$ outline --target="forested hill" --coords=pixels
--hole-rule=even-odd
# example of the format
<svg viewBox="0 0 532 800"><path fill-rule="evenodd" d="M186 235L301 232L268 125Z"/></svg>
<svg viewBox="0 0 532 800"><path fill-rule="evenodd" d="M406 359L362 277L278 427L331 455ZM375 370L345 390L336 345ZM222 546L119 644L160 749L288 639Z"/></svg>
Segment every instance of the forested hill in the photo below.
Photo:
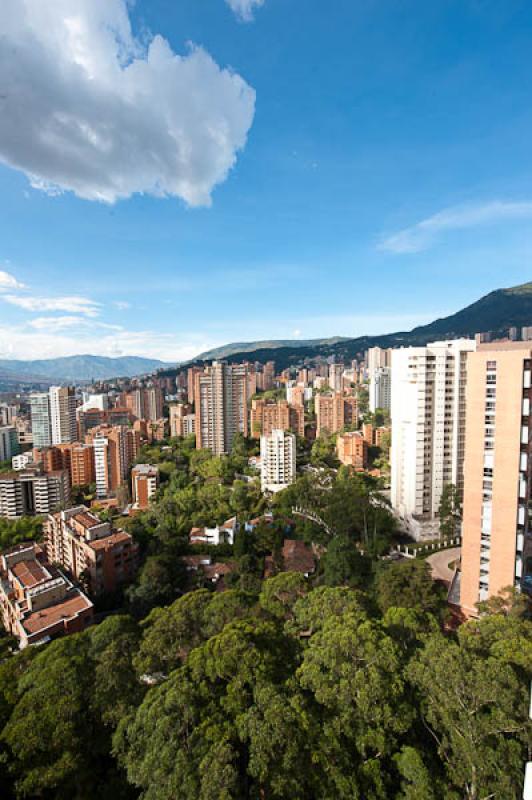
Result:
<svg viewBox="0 0 532 800"><path fill-rule="evenodd" d="M333 341L322 340L304 346L296 341L279 346L272 342L270 346L261 346L254 350L247 344L244 350L228 353L224 356L228 362L255 361L263 363L274 359L278 370L302 362L307 358L333 355L339 360L348 361L362 354L371 346L391 347L424 345L428 342L447 338L472 337L478 332L490 331L503 334L511 327L532 326L532 282L511 288L495 290L455 314L436 320L429 324L417 327L412 330L376 336L369 336ZM210 354L203 354L199 361Z"/></svg>

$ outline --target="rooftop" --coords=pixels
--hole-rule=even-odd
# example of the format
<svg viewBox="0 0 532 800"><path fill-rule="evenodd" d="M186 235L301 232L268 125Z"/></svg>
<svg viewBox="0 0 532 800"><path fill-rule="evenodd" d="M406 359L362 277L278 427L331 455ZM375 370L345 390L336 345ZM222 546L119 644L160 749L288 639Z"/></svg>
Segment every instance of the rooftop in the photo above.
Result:
<svg viewBox="0 0 532 800"><path fill-rule="evenodd" d="M20 561L12 566L11 571L25 589L33 587L50 578L50 574L36 559L29 559Z"/></svg>
<svg viewBox="0 0 532 800"><path fill-rule="evenodd" d="M80 525L85 528L89 529L97 526L102 524L100 519L96 515L91 512L87 510L78 513L74 515L73 519Z"/></svg>
<svg viewBox="0 0 532 800"><path fill-rule="evenodd" d="M56 604L32 613L21 622L24 629L29 635L33 635L49 628L62 620L67 620L78 615L82 611L91 609L93 605L89 599L78 590L72 590L72 594L67 598Z"/></svg>

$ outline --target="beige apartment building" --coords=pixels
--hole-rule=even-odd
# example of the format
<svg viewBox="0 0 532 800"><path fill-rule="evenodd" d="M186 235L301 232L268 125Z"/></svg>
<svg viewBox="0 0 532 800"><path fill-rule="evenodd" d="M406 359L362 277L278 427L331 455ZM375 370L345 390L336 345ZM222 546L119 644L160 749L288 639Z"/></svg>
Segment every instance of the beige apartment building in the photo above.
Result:
<svg viewBox="0 0 532 800"><path fill-rule="evenodd" d="M173 403L169 405L169 417L170 435L172 438L179 437L185 437L195 432L195 416L192 405L188 403Z"/></svg>
<svg viewBox="0 0 532 800"><path fill-rule="evenodd" d="M119 486L125 482L130 467L134 461L140 448L141 441L140 432L124 426L100 426L91 430L87 436L87 443L93 445L95 473L96 493L97 498L104 498L116 491Z"/></svg>
<svg viewBox="0 0 532 800"><path fill-rule="evenodd" d="M268 402L258 398L253 400L250 415L250 433L253 438L258 438L262 435L268 435L274 430L290 431L302 437L304 436L305 419L304 414L304 407L291 405L286 401Z"/></svg>
<svg viewBox="0 0 532 800"><path fill-rule="evenodd" d="M528 505L530 497L532 459L530 419L532 347L529 342L501 342L479 346L478 352L469 355L467 364L466 427L464 477L463 536L460 593L460 603L465 613L476 614L476 603L495 595L508 586L525 587L532 581L532 549Z"/></svg>
<svg viewBox="0 0 532 800"><path fill-rule="evenodd" d="M344 465L353 467L356 470L363 470L367 464L367 459L368 445L363 435L359 430L352 432L347 432L338 436L336 443L336 450L339 461Z"/></svg>
<svg viewBox="0 0 532 800"><path fill-rule="evenodd" d="M209 449L216 455L230 453L235 434L248 435L248 369L246 364L231 365L216 361L200 373L196 373L194 394L195 402L195 421L196 447Z"/></svg>
<svg viewBox="0 0 532 800"><path fill-rule="evenodd" d="M44 644L58 637L83 631L93 620L93 604L58 568L48 562L40 545L26 542L15 546L0 555L0 615L5 631L17 638L21 650L31 644Z"/></svg>
<svg viewBox="0 0 532 800"><path fill-rule="evenodd" d="M157 466L146 464L138 464L133 467L131 474L132 490L133 501L135 509L147 509L151 498L157 491L159 484L159 470Z"/></svg>
<svg viewBox="0 0 532 800"><path fill-rule="evenodd" d="M345 396L340 392L335 392L326 394L317 394L315 398L315 407L317 427L316 435L319 437L325 433L333 434L341 431L344 427L358 424L358 407L357 398L352 396Z"/></svg>
<svg viewBox="0 0 532 800"><path fill-rule="evenodd" d="M96 596L104 592L113 592L121 584L132 580L136 572L138 564L138 546L129 533L119 529L113 531L109 522L103 522L83 505L48 515L44 528L45 545L48 562L62 566L75 580L84 582L90 595Z"/></svg>

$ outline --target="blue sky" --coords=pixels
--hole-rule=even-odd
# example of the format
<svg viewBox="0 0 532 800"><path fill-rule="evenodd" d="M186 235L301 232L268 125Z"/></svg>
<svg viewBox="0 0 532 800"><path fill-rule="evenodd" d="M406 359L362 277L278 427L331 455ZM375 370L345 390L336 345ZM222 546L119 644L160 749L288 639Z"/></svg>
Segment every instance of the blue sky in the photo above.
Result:
<svg viewBox="0 0 532 800"><path fill-rule="evenodd" d="M7 0L8 34L0 53L0 169L0 357L51 357L79 352L150 355L176 361L227 341L378 333L408 328L454 311L492 289L532 280L532 6L524 0L331 0L264 0L246 21L223 0L139 0L127 10L122 0L48 0L49 25L39 24L38 0ZM157 34L166 40L159 61L146 55ZM114 27L126 53L102 34L102 26ZM169 132L182 149L177 161L162 134ZM145 71L122 75L136 59ZM57 53L63 69L60 77L50 64ZM106 63L115 48L121 66ZM238 13L250 0L232 0ZM65 13L69 16L68 39L64 37Z"/></svg>

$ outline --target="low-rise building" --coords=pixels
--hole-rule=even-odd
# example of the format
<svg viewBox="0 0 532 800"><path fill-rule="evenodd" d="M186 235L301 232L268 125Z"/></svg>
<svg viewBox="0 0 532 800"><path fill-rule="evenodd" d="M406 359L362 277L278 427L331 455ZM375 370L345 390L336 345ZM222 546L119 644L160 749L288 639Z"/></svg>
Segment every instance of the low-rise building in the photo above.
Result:
<svg viewBox="0 0 532 800"><path fill-rule="evenodd" d="M145 509L149 507L150 498L156 493L159 485L159 471L158 467L147 464L137 464L132 470L131 476L132 486L132 493L134 508L139 509Z"/></svg>
<svg viewBox="0 0 532 800"><path fill-rule="evenodd" d="M222 525L211 528L205 527L193 527L189 534L189 540L190 544L204 544L217 546L221 544L233 544L236 533L239 527L236 517L233 517L223 523Z"/></svg>
<svg viewBox="0 0 532 800"><path fill-rule="evenodd" d="M93 621L93 605L86 595L73 585L61 571L48 563L40 546L31 542L19 545L3 553L0 559L0 610L3 625L6 631L17 638L21 649L31 644L43 643L59 636L83 631Z"/></svg>
<svg viewBox="0 0 532 800"><path fill-rule="evenodd" d="M138 565L138 547L131 535L121 529L113 531L109 522L103 522L83 505L48 515L45 525L45 546L48 560L63 567L72 577L86 585L89 595L96 596L104 592L113 592L122 584L131 581L135 575Z"/></svg>
<svg viewBox="0 0 532 800"><path fill-rule="evenodd" d="M352 467L357 470L363 470L367 465L368 444L360 431L343 433L337 437L336 446L337 456L339 460L343 465Z"/></svg>

